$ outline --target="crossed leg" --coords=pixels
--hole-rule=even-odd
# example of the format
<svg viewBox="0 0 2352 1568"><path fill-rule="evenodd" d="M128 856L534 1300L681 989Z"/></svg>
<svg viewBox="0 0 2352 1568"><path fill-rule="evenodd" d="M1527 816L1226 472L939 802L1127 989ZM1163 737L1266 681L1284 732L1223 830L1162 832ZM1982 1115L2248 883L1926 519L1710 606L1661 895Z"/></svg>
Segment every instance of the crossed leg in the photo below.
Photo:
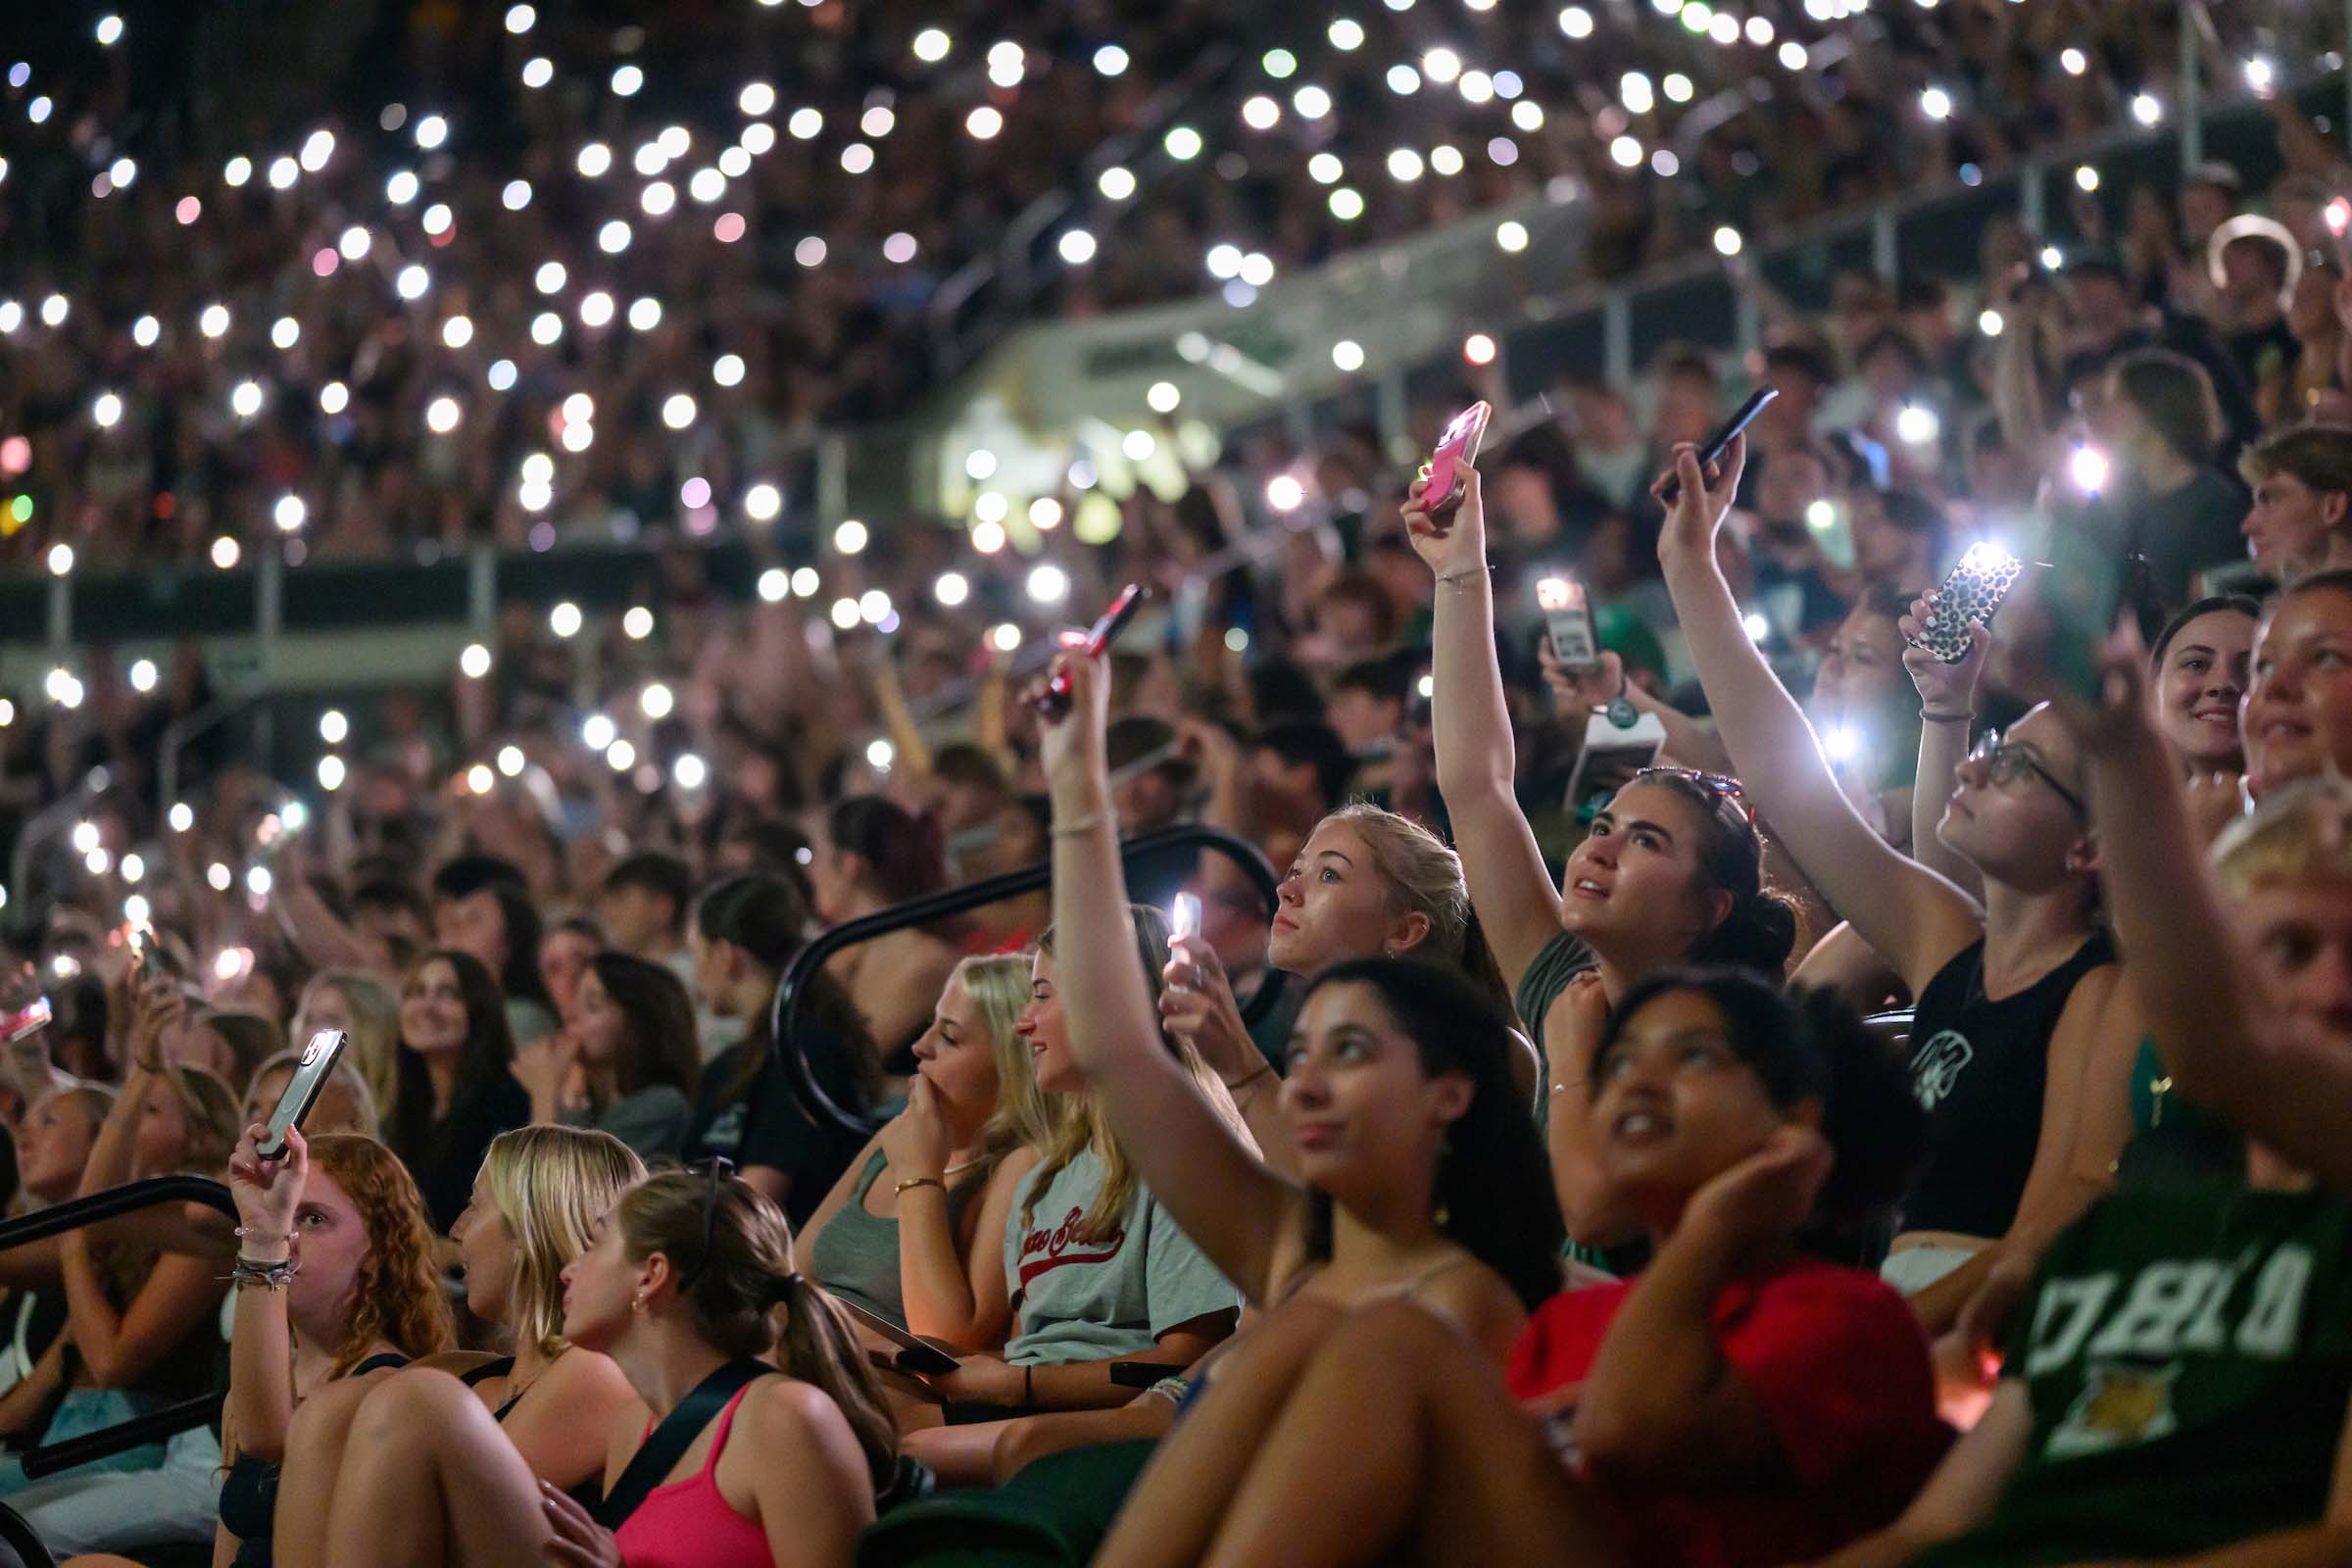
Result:
<svg viewBox="0 0 2352 1568"><path fill-rule="evenodd" d="M289 1428L273 1521L273 1559L279 1568L325 1568L329 1511L353 1428L365 1400L386 1380L402 1374L389 1368L329 1384L305 1400Z"/></svg>
<svg viewBox="0 0 2352 1568"><path fill-rule="evenodd" d="M370 1392L349 1429L347 1456L332 1497L325 1557L339 1568L476 1568L539 1561L552 1536L536 1477L470 1390L447 1373L413 1369Z"/></svg>
<svg viewBox="0 0 2352 1568"><path fill-rule="evenodd" d="M1320 1568L1402 1558L1432 1563L1472 1562L1503 1568L1614 1568L1626 1560L1595 1498L1562 1468L1536 1425L1512 1400L1488 1356L1450 1326L1411 1302L1393 1302L1352 1314L1312 1359L1252 1457L1201 1561L1218 1568L1250 1568L1278 1560L1290 1568ZM1131 1532L1167 1515L1144 1510L1141 1498L1115 1528L1100 1561L1132 1564L1159 1560Z"/></svg>

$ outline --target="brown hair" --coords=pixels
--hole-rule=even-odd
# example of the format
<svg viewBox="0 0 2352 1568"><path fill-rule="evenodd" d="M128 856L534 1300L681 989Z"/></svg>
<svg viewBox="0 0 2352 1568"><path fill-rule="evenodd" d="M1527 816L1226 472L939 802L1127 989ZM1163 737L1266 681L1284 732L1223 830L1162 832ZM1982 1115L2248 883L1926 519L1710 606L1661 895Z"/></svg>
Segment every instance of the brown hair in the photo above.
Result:
<svg viewBox="0 0 2352 1568"><path fill-rule="evenodd" d="M2295 479L2317 492L2342 494L2352 498L2352 426L2314 423L2293 427L2240 453L2237 464L2238 471L2250 486L2258 486L2270 477L2282 474Z"/></svg>
<svg viewBox="0 0 2352 1568"><path fill-rule="evenodd" d="M666 1170L640 1183L622 1197L613 1211L627 1256L638 1262L659 1252L671 1262L696 1334L715 1350L737 1359L773 1354L778 1371L815 1386L832 1399L852 1428L865 1455L877 1493L895 1477L898 1438L870 1364L845 1311L796 1270L790 1225L773 1203L738 1176ZM779 1306L785 1313L780 1335L774 1317Z"/></svg>
<svg viewBox="0 0 2352 1568"><path fill-rule="evenodd" d="M2211 462L2226 428L2209 372L2192 359L2171 350L2150 348L2135 351L2120 359L2113 369L2120 394L2135 409L2162 440L2186 462L2201 466Z"/></svg>

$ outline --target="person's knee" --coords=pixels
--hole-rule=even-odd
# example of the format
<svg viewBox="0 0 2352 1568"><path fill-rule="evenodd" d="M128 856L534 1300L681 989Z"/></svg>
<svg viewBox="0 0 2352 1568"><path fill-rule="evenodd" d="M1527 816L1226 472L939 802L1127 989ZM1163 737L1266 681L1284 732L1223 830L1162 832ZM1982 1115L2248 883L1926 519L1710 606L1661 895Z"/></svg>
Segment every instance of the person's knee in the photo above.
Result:
<svg viewBox="0 0 2352 1568"><path fill-rule="evenodd" d="M476 1405L470 1391L457 1378L439 1370L412 1368L384 1378L365 1393L350 1423L351 1441L372 1445L401 1441L416 1446L430 1442L432 1435L463 1416L464 1407Z"/></svg>
<svg viewBox="0 0 2352 1568"><path fill-rule="evenodd" d="M1460 1337L1426 1308L1402 1299L1374 1303L1347 1315L1331 1334L1316 1361L1319 1366L1327 1363L1364 1370L1367 1375L1390 1377L1445 1365L1461 1345Z"/></svg>

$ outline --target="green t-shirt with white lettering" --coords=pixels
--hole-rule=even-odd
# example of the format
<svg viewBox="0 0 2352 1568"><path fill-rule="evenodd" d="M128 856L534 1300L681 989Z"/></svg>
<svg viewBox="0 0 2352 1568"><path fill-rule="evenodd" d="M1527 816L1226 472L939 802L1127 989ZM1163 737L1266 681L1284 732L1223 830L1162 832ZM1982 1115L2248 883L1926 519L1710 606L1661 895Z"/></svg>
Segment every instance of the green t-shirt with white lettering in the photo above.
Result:
<svg viewBox="0 0 2352 1568"><path fill-rule="evenodd" d="M2031 1297L2013 1319L2004 1375L2026 1381L2034 1419L2029 1449L1986 1526L1918 1560L1938 1568L2173 1558L2318 1521L2326 1503L2352 1385L2352 1210L2328 1195L2255 1192L2239 1184L2206 1183L2106 1197L2055 1243Z"/></svg>

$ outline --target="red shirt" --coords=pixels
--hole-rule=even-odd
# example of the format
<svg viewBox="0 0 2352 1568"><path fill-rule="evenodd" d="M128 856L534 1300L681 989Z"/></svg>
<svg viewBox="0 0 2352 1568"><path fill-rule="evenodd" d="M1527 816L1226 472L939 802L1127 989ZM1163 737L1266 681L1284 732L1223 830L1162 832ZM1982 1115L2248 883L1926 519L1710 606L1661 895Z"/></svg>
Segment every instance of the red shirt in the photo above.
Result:
<svg viewBox="0 0 2352 1568"><path fill-rule="evenodd" d="M1814 1559L1888 1523L1908 1503L1948 1446L1950 1434L1936 1415L1926 1338L1900 1297L1872 1274L1798 1258L1770 1273L1734 1280L1717 1297L1711 1319L1721 1353L1758 1398L1786 1455L1792 1483L1739 1491L1596 1484L1637 1562L1687 1568L1756 1568ZM1514 1348L1505 1376L1513 1396L1544 1418L1565 1460L1578 1464L1567 1430L1578 1387L1588 1377L1608 1326L1634 1287L1633 1282L1615 1282L1556 1296L1536 1311Z"/></svg>

